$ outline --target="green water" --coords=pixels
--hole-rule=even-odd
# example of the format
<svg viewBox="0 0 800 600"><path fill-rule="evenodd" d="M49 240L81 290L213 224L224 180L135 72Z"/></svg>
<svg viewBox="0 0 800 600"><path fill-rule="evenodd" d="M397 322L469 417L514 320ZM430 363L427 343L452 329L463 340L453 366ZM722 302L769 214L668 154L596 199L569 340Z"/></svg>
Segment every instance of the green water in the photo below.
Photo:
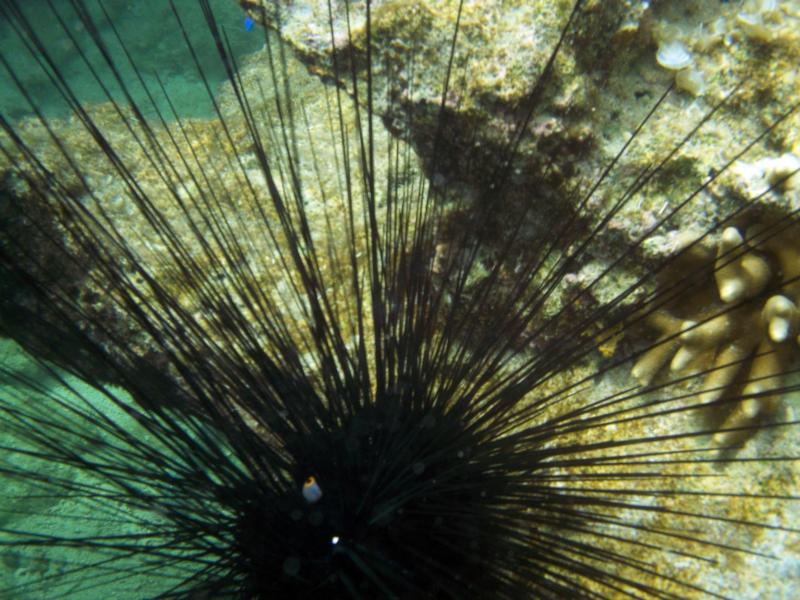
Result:
<svg viewBox="0 0 800 600"><path fill-rule="evenodd" d="M149 572L146 561L129 556L103 565L101 554L51 545L10 545L18 536L7 536L5 531L18 532L24 537L53 535L63 538L143 533L153 514L140 514L121 503L98 503L77 493L71 494L65 490L70 487L91 489L96 493L113 491L87 472L65 463L46 459L38 454L44 449L29 441L30 434L18 431L38 422L67 427L59 444L86 457L99 454L103 442L115 443L101 428L88 428L84 416L102 415L112 424L151 441L143 431L102 393L79 381L33 360L12 341L0 338L0 410L3 414L0 443L5 449L0 455L0 488L3 492L3 501L0 505L0 541L10 543L0 547L0 600L22 600L118 598L137 598L157 595L176 576L174 571ZM120 585L127 572L132 576ZM91 437L96 445L86 445Z"/></svg>
<svg viewBox="0 0 800 600"><path fill-rule="evenodd" d="M104 0L101 5L96 0L87 2L91 18L118 71L118 75L144 114L154 116L157 108L169 119L174 118L161 89L163 85L179 116L187 118L213 116L213 106L168 0ZM29 49L8 21L0 15L0 38L11 69L29 91L34 102L50 117L67 116L71 111L53 82L53 77L62 76L77 99L84 104L108 101L108 94L119 102L126 103L124 91L113 71L92 40L90 29L79 17L69 2L62 0L50 0L74 39L67 39L59 22L51 17L47 0L17 0L17 5L34 25L34 29L23 36L30 45L41 43L52 62L52 66L36 60ZM203 15L196 0L176 0L174 2L213 93L227 77ZM233 0L216 0L211 3L218 23L228 37L233 55L237 60L264 45L263 29L246 30L243 13ZM0 111L8 121L14 121L32 113L29 101L20 92L8 70L0 64ZM130 61L122 49L117 33L130 53ZM97 77L90 73L86 61L93 67ZM148 98L148 89L154 100Z"/></svg>
<svg viewBox="0 0 800 600"><path fill-rule="evenodd" d="M57 87L63 84L82 106L114 100L124 106L129 104L126 92L148 119L160 112L165 119L184 118L214 118L211 95L228 78L197 0L178 0L174 3L207 81L204 82L168 0L88 0L89 15L113 63L114 70L96 45L86 22L81 20L69 0L17 0L16 5L35 27L29 32L15 30L4 14L0 14L0 42L7 65L0 64L0 114L11 124L34 114L31 102L48 118L66 118L73 112ZM16 449L0 453L0 488L4 496L0 508L0 529L66 537L145 533L155 515L135 512L123 503L107 503L107 510L97 511L98 504L66 493L63 486L103 486L91 474L74 467L24 454L36 450L21 433L10 430L15 418L8 416L0 430L0 446ZM102 554L46 545L0 547L0 600L139 598L156 596L190 573L184 564L151 564L142 558L120 556L103 566ZM55 372L30 358L13 342L0 338L0 409L22 407L27 415L68 426L70 419L68 411L52 412L73 403L84 411L98 411L114 420L115 426L143 437L148 436L102 393L75 379ZM211 0L216 20L228 39L232 55L237 62L264 45L264 32L259 27L247 32L243 13L233 0ZM79 417L71 430L104 440L104 432L86 430L86 422ZM67 435L62 442L81 450L81 440ZM36 44L41 44L47 59L35 59ZM12 473L36 473L43 479L16 476ZM64 23L51 17L51 4ZM14 77L30 96L21 93ZM64 36L65 27L73 39Z"/></svg>

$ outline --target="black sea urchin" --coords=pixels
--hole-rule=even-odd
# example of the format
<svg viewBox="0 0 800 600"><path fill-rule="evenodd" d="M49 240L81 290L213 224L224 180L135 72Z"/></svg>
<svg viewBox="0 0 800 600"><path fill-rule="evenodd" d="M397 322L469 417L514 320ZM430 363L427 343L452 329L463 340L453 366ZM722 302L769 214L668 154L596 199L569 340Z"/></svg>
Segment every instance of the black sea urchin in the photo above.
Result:
<svg viewBox="0 0 800 600"><path fill-rule="evenodd" d="M758 152L790 144L795 107L727 71L716 84L721 89L739 79L716 103L693 103L657 80L626 91L617 63L641 69L637 45L664 38L671 9L624 3L517 3L331 2L320 4L241 2L254 18L307 42L303 57L334 86L320 85L267 33L263 50L240 65L207 0L181 11L169 0L169 18L188 48L186 69L196 71L213 104L214 119L187 119L177 111L162 69L147 78L104 4L44 2L39 17L57 25L60 52L69 52L108 94L102 104L86 104L20 2L3 0L0 13L72 112L69 120L49 116L4 47L0 61L34 114L18 121L1 116L3 328L39 358L34 367L7 363L2 369L4 505L0 516L4 595L10 598L402 598L755 597L791 591L797 507L793 421L786 410L734 428L778 432L735 449L719 446L709 414L793 390L791 361L780 361L780 372L751 369L707 403L699 393L708 372L657 377L643 388L627 376L633 361L670 340L647 341L645 324L652 315L714 293L708 279L794 227L790 170L774 175L759 195L738 195L726 178ZM489 69L477 41L527 23L538 60L521 74L513 57ZM215 95L185 19L201 12L230 83ZM591 132L592 110L626 94L648 104L608 118L630 132L615 147L613 123ZM757 224L747 240L714 256L703 254L724 228ZM755 300L754 294L731 306L711 300L697 323L671 332L673 338ZM794 278L774 265L760 293L781 294ZM721 148L720 126L734 121L745 140ZM509 85L493 98L475 82L492 78ZM754 361L785 350L760 347L737 362ZM758 127L739 115L755 106L763 112ZM558 25L548 29L535 19L536 9ZM652 212L652 198L668 202Z"/></svg>

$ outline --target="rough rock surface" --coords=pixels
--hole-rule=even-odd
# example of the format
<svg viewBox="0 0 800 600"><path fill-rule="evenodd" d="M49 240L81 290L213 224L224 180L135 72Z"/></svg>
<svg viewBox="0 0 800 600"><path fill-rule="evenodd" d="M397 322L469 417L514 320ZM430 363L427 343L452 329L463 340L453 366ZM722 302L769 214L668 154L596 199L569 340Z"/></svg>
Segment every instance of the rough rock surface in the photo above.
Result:
<svg viewBox="0 0 800 600"><path fill-rule="evenodd" d="M457 15L458 2L373 1L372 51L373 79L388 125L407 122L398 114L412 114L410 131L394 130L414 142L432 179L460 191L491 181L502 167L516 126L530 113L531 117L511 179L517 212L531 210L539 220L553 209L563 219L581 198L564 192L564 183L592 182L675 79L676 90L667 97L582 216L597 221L643 169L656 165L720 103L717 113L681 150L679 159L668 161L608 224L604 235L612 253L640 238L779 117L800 97L800 77L795 66L800 58L800 5L797 1L724 3L693 0L587 2L542 87L536 86L569 14L572 2L494 0L465 2L444 113L444 140L433 143L442 95L442 76L450 56L451 34ZM343 3L334 2L331 16L324 0L271 3L269 12L262 9L260 0L237 0L255 18L278 30L313 72L331 80L335 66L353 65L358 80L363 82L367 34L363 19L351 17L349 28ZM643 257L663 257L673 252L675 232L713 227L719 216L750 201L739 175L731 168L690 200L690 206L665 223L642 249ZM742 159L752 160L798 152L800 119L794 114ZM690 67L676 72L658 63L659 49L674 41L689 53ZM773 218L795 208L798 200L777 194L767 194L756 203ZM350 78L338 82L353 94Z"/></svg>

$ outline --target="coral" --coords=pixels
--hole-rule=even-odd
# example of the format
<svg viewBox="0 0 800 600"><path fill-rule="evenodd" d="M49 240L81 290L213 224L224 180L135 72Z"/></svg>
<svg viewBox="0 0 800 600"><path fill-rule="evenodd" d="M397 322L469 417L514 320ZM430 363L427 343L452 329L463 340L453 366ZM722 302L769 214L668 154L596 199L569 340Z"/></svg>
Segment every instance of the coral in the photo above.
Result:
<svg viewBox="0 0 800 600"><path fill-rule="evenodd" d="M745 441L754 431L754 426L773 416L780 406L778 395L769 393L780 387L789 362L798 356L800 313L800 244L797 225L757 224L747 228L727 227L720 236L714 257L698 248L693 249L695 263L713 266L713 277L707 277L705 286L688 295L683 295L645 317L647 324L659 334L658 340L636 361L631 373L642 385L648 386L666 366L675 374L702 373L703 380L694 397L699 403L714 407L715 443L726 447ZM685 270L682 275L671 271L669 278L685 277ZM785 227L784 231L775 236L775 227ZM736 385L743 380L750 382L743 386Z"/></svg>

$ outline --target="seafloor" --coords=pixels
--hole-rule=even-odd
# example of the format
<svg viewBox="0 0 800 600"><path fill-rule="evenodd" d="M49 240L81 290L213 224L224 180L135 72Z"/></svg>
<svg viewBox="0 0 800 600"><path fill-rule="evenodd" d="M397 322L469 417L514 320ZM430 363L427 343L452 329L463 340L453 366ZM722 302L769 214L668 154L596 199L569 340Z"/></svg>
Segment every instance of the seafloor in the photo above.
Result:
<svg viewBox="0 0 800 600"><path fill-rule="evenodd" d="M619 249L630 243L697 185L697 181L752 138L800 96L800 1L687 1L589 3L591 16L556 64L552 86L540 102L521 152L529 171L520 175L516 203L535 201L525 190L555 161L563 177L544 181L537 193L544 197L567 178L597 175L662 91L676 80L678 91L667 99L625 161L626 174L652 163L691 130L692 124L738 85L737 100L724 106L713 121L684 147L682 160L646 196L617 215L600 238L602 251L580 266L564 286L580 284L602 271ZM463 46L471 51L456 57L458 72L468 74L457 95L447 101L455 114L452 150L488 164L508 133L508 119L525 96L562 24L569 2L467 2L462 18ZM420 156L421 169L432 163L426 134L434 120L442 57L456 16L441 1L375 1L375 40L382 46L376 57L378 86L390 91L395 70L408 67L409 56L420 61L418 79L401 103L383 108L417 114L416 127L405 135ZM779 158L800 160L800 120L796 115L700 196L690 210L680 212L665 231L648 242L626 272L593 293L600 303L616 294L654 260L668 255L769 183ZM135 39L144 75L158 70L182 118L193 120L199 148L224 171L224 153L235 149L215 146L220 125L212 117L205 89L192 70L179 33L159 11L160 0L107 3L125 39ZM676 555L666 570L675 576L711 588L738 590L737 598L800 598L800 548L796 538L777 530L761 531L748 540L731 539L725 523L716 523L720 542L748 546L755 554L723 553L725 567L704 570ZM299 58L288 61L294 93L309 107L308 115L324 114L325 95L315 76L330 77L332 71L326 36L326 2L289 2L282 23L284 34ZM46 107L71 147L83 153L84 166L120 229L136 232L140 216L126 206L124 187L109 176L105 158L93 153L79 122L70 119L57 101ZM800 485L791 464L771 466L743 462L724 466L724 477L710 477L683 486L705 492L729 488L731 480L739 483L741 492L796 496ZM230 0L224 14L233 45L240 54L244 85L266 79L261 35L243 27L243 15ZM29 555L6 551L0 559L2 582L19 583L58 573L60 555L41 550ZM85 518L83 505L68 501L28 503L22 515L12 506L0 506L0 525L16 529L38 528L53 515ZM27 117L25 103L7 84L0 87L0 108L58 169L63 167L42 128ZM761 432L748 441L740 456L800 455L800 437L791 429ZM788 528L800 522L799 503L775 503L773 512L752 513L746 500L726 501L726 517L768 521ZM791 183L760 198L758 219L775 220L800 207L800 183ZM64 68L88 105L102 99L94 83L83 79L77 57L64 52ZM6 368L47 379L48 375L27 361L12 342L5 341L2 360ZM427 174L434 181L458 191L476 182L454 162L441 172ZM105 106L93 106L92 113L110 137L122 140L128 133ZM633 384L628 371L617 370L595 383L594 394ZM211 73L225 115L233 116L237 109L221 72ZM323 145L318 159L330 169L320 179L320 193L336 189L336 173ZM643 521L651 530L692 526L664 515L649 515ZM150 591L146 588L98 591L98 597L141 597ZM158 180L141 159L136 176L155 193ZM784 398L780 417L790 421L798 415L797 398ZM160 250L131 235L142 257L158 257ZM612 179L598 202L614 197L615 187L626 183ZM311 122L311 132L330 137L327 122ZM667 433L676 423L664 421L663 430L649 422L647 434ZM672 68L671 59L680 62L680 46L691 58L682 69ZM299 155L309 154L313 136L299 140ZM308 214L322 218L314 209L317 190L309 190ZM52 97L45 82L34 78L27 84ZM25 496L26 489L3 487L8 496ZM27 598L46 598L46 589L35 589ZM0 180L11 168L0 156ZM188 27L205 27L200 18L187 22ZM0 33L5 41L8 25L0 22ZM41 23L43 35L56 25ZM547 205L547 209L569 211L569 207ZM711 250L718 241L712 236L706 243ZM131 343L144 343L131 331ZM15 67L27 72L22 57ZM421 32L443 33L423 38Z"/></svg>

